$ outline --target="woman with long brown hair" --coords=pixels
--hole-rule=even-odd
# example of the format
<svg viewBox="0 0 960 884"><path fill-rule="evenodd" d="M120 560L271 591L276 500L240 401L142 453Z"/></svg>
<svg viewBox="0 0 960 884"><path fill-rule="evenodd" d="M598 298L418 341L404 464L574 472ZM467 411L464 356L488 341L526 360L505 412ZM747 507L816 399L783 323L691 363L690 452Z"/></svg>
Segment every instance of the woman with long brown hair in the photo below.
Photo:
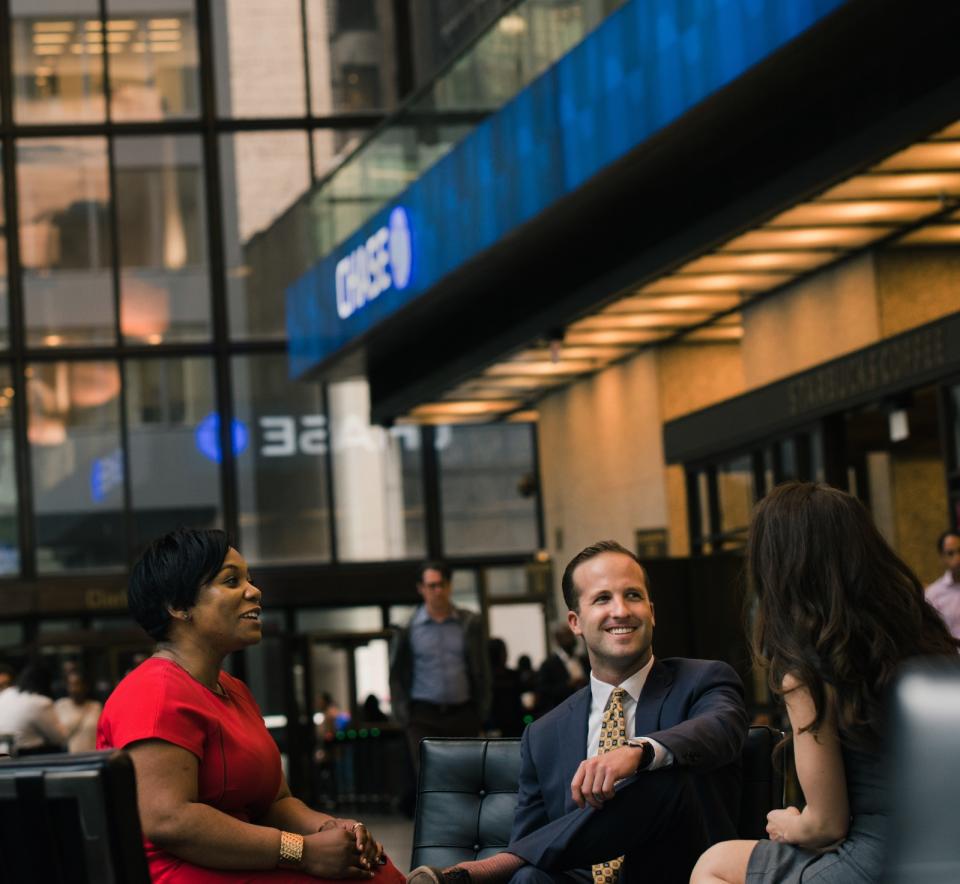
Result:
<svg viewBox="0 0 960 884"><path fill-rule="evenodd" d="M768 840L722 842L704 853L693 872L691 884L786 884L814 880L821 884L871 884L881 879L886 821L890 808L883 757L886 694L901 661L921 655L956 654L958 646L935 611L925 601L921 582L882 538L862 504L853 496L821 484L793 482L776 487L756 508L750 530L747 554L748 577L758 602L753 645L759 663L767 668L771 691L784 700L792 728L797 775L807 803L802 811L791 807L768 814Z"/></svg>

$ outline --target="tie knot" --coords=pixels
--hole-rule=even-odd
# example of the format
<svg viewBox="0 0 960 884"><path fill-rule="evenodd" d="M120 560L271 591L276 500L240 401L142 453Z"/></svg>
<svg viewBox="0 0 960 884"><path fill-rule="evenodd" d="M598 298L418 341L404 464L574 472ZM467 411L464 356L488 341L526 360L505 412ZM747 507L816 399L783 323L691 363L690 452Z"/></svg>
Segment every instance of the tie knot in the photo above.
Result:
<svg viewBox="0 0 960 884"><path fill-rule="evenodd" d="M611 702L622 702L626 693L625 689L621 687L616 687L612 693L611 698Z"/></svg>

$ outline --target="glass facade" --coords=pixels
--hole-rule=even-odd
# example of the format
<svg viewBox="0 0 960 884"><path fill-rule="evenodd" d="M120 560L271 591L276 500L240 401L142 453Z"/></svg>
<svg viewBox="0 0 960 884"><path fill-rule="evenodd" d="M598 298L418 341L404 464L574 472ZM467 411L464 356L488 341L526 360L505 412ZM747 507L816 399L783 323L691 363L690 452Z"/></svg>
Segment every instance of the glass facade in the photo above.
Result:
<svg viewBox="0 0 960 884"><path fill-rule="evenodd" d="M318 247L315 230L291 209L366 139L409 88L419 39L397 41L418 24L417 13L398 23L401 4L363 0L0 0L10 25L0 57L0 483L0 580L52 585L76 575L87 588L78 608L105 611L121 607L123 572L147 540L178 525L224 527L252 564L323 576L332 566L452 555L473 566L490 555L518 563L538 546L537 502L517 491L519 478L536 470L530 426L373 428L368 421L369 393L363 380L293 383L288 380L284 292L292 274ZM414 148L422 166L464 131L462 109L470 100L446 101L457 113L424 105L415 131L386 146L388 166ZM363 216L364 187L382 177L382 164L339 186L359 204L336 217L338 225ZM461 589L472 605L480 603L475 587Z"/></svg>

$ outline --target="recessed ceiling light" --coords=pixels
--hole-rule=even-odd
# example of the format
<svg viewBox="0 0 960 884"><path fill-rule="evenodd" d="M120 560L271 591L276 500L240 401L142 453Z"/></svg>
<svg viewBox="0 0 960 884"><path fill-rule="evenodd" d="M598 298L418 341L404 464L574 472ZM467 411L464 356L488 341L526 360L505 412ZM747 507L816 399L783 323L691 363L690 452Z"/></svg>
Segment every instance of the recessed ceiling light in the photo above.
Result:
<svg viewBox="0 0 960 884"><path fill-rule="evenodd" d="M832 248L841 251L865 246L880 239L894 231L895 227L883 227L879 226L865 227L816 227L781 229L764 228L748 232L730 241L723 246L722 252L749 252L766 250L826 248Z"/></svg>
<svg viewBox="0 0 960 884"><path fill-rule="evenodd" d="M848 201L826 200L799 205L782 213L766 224L768 228L826 225L840 225L893 222L909 223L935 213L943 207L939 200L866 200Z"/></svg>

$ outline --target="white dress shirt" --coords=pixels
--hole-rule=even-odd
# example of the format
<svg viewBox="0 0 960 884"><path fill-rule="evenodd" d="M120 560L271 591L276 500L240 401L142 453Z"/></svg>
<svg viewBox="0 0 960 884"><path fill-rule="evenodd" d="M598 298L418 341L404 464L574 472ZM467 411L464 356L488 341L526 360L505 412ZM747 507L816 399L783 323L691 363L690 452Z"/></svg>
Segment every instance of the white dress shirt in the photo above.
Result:
<svg viewBox="0 0 960 884"><path fill-rule="evenodd" d="M627 737L645 737L635 732L635 716L638 699L654 662L652 655L647 664L619 685L614 686L597 679L592 672L590 677L591 697L591 704L588 722L587 749L587 757L592 758L598 754L600 732L604 712L615 687L621 687L625 692L623 706ZM645 770L654 770L671 764L673 760L672 752L655 740L648 740L654 750L654 760Z"/></svg>

